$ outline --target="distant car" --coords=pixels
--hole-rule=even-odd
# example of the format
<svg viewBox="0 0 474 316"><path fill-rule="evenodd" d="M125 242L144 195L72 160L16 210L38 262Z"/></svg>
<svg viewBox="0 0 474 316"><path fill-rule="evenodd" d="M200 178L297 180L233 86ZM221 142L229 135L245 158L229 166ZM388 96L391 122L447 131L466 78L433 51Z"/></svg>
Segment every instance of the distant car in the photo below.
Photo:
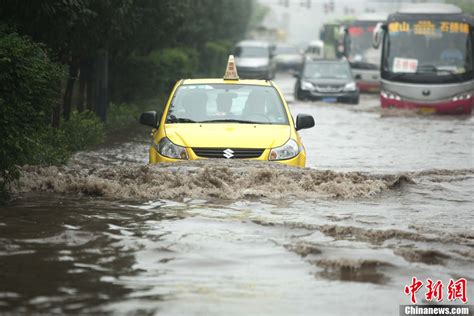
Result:
<svg viewBox="0 0 474 316"><path fill-rule="evenodd" d="M307 99L316 100L321 100L327 102L340 102L354 104L359 104L359 92L348 61L344 59L336 60L306 59L301 72L296 75L297 79L294 92L296 99L301 100Z"/></svg>
<svg viewBox="0 0 474 316"><path fill-rule="evenodd" d="M245 41L241 41L236 45L234 54L240 77L244 79L265 79L269 80L274 78L276 69L275 61L273 60L272 47L269 42L261 41L252 41L249 40Z"/></svg>
<svg viewBox="0 0 474 316"><path fill-rule="evenodd" d="M277 69L291 69L300 70L303 63L303 56L300 52L297 47L290 45L284 45L280 44L275 47L274 52L274 57L276 64Z"/></svg>
<svg viewBox="0 0 474 316"><path fill-rule="evenodd" d="M305 52L304 56L305 58L316 59L320 59L324 58L324 42L320 40L316 40L310 42Z"/></svg>

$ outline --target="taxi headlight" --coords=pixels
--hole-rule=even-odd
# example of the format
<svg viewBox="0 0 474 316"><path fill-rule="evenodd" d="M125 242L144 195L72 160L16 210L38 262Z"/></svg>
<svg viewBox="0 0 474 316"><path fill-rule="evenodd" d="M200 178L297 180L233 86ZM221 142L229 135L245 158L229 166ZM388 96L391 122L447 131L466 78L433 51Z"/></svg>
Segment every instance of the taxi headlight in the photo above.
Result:
<svg viewBox="0 0 474 316"><path fill-rule="evenodd" d="M158 145L158 151L161 155L169 158L178 159L188 159L188 157L187 152L185 147L179 146L173 143L166 137L165 137L160 140L160 141Z"/></svg>
<svg viewBox="0 0 474 316"><path fill-rule="evenodd" d="M298 155L300 151L300 149L298 145L295 140L291 139L290 140L280 147L274 148L270 151L269 160L273 161L278 160L284 160L292 158Z"/></svg>
<svg viewBox="0 0 474 316"><path fill-rule="evenodd" d="M304 90L310 90L314 89L314 85L310 82L306 81L301 81L301 89Z"/></svg>
<svg viewBox="0 0 474 316"><path fill-rule="evenodd" d="M357 89L356 84L355 82L349 82L351 83L347 83L344 88L343 90L346 91L355 91Z"/></svg>

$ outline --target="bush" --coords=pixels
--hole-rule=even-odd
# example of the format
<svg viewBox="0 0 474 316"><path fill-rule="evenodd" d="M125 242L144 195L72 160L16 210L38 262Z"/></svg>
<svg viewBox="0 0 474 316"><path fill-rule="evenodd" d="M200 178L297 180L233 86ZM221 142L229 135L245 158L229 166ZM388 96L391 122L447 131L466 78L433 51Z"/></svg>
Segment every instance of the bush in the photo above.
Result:
<svg viewBox="0 0 474 316"><path fill-rule="evenodd" d="M134 123L138 123L139 114L144 111L143 107L139 106L135 104L130 104L122 103L118 104L110 103L108 111L108 116L106 124L106 131L111 132L122 128L130 125Z"/></svg>
<svg viewBox="0 0 474 316"><path fill-rule="evenodd" d="M182 48L168 48L170 49L156 50L145 56L141 56L133 55L124 60L112 60L110 69L111 73L111 100L117 103L130 102L154 98L162 94L168 94L174 85L179 79L190 78L197 71L198 55L195 50Z"/></svg>
<svg viewBox="0 0 474 316"><path fill-rule="evenodd" d="M195 50L187 48L168 48L166 49L153 51L146 59L154 65L154 75L158 82L162 92L168 93L177 81L181 79L191 78L196 72L198 63L198 55Z"/></svg>
<svg viewBox="0 0 474 316"><path fill-rule="evenodd" d="M87 111L81 113L73 112L69 120L62 123L60 130L66 137L65 141L63 143L67 151L71 153L85 149L100 143L104 138L104 125L96 115L93 112Z"/></svg>
<svg viewBox="0 0 474 316"><path fill-rule="evenodd" d="M10 182L16 178L18 174L16 166L28 162L32 154L32 149L36 142L35 138L37 134L48 126L53 107L59 96L60 81L63 74L60 66L51 62L41 46L32 42L29 38L21 36L16 33L0 28L0 136L0 187L0 195L5 196Z"/></svg>
<svg viewBox="0 0 474 316"><path fill-rule="evenodd" d="M231 53L232 45L230 42L207 42L205 45L201 54L200 72L205 76L210 77L215 77L219 78L224 76L225 70L226 64L227 66L228 57Z"/></svg>

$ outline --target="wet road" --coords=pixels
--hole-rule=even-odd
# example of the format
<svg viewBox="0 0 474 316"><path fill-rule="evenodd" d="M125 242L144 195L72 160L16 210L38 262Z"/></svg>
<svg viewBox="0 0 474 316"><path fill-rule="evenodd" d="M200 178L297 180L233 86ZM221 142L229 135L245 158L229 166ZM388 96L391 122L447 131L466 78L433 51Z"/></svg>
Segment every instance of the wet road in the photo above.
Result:
<svg viewBox="0 0 474 316"><path fill-rule="evenodd" d="M376 95L363 95L359 106L294 101L292 97L294 79L282 73L276 80L291 103L291 112L313 114L317 123L316 128L300 131L308 152L307 170L263 166L259 164L200 163L181 166L146 167L148 138L148 129L139 129L97 150L77 154L68 166L57 168L25 168L16 200L0 211L0 312L85 313L191 315L247 315L257 314L288 315L398 315L399 304L409 304L409 298L402 291L412 278L442 280L446 285L450 278L464 277L469 281L468 298L474 300L474 204L473 117L426 117L403 112L380 112ZM416 297L422 303L424 294L420 291Z"/></svg>

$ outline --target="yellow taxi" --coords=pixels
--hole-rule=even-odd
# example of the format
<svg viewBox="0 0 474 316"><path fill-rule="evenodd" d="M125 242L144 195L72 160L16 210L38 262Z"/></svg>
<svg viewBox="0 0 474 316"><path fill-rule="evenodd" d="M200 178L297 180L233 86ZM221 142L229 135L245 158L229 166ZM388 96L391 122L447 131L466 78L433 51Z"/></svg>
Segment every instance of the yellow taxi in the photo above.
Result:
<svg viewBox="0 0 474 316"><path fill-rule="evenodd" d="M270 80L249 80L239 79L234 57L230 55L224 79L188 79L178 81L173 90L161 114L154 111L142 113L140 117L140 123L154 128L152 145L149 151L149 164L211 158L234 159L248 159L280 162L292 166L304 167L306 159L305 149L297 130L314 127L314 120L311 115L298 114L295 124L281 90Z"/></svg>

